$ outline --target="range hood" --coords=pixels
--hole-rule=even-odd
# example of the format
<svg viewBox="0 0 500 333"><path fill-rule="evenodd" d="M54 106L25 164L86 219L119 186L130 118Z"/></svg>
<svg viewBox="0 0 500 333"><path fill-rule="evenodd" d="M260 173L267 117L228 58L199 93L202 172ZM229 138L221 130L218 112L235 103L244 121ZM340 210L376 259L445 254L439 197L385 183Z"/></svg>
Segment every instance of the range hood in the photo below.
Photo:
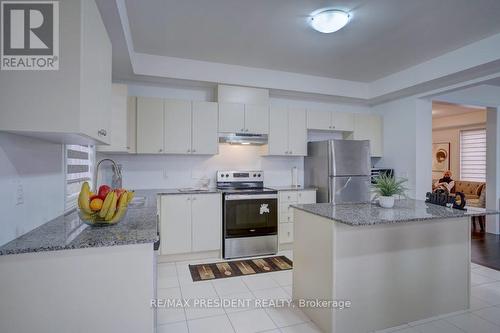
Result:
<svg viewBox="0 0 500 333"><path fill-rule="evenodd" d="M263 145L267 144L268 140L268 136L265 134L238 133L237 133L219 133L219 143L225 143L241 145Z"/></svg>

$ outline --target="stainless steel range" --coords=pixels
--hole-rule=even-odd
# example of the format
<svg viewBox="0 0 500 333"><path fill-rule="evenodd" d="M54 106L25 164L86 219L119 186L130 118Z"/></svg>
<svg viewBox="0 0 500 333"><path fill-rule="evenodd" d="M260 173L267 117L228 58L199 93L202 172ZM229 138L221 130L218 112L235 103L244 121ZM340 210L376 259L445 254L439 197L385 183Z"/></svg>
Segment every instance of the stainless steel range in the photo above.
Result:
<svg viewBox="0 0 500 333"><path fill-rule="evenodd" d="M277 253L278 247L278 208L277 191L263 187L264 171L217 171L217 188L223 192L223 258L233 258L273 254Z"/></svg>

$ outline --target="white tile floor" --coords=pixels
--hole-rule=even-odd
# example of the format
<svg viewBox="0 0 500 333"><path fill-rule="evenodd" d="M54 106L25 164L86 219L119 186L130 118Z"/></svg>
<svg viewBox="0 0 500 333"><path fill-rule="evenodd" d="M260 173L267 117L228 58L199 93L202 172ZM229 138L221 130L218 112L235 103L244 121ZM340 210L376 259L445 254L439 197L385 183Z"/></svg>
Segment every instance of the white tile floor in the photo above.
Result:
<svg viewBox="0 0 500 333"><path fill-rule="evenodd" d="M253 301L248 304L240 304L235 307L215 307L211 308L199 307L158 308L157 323L158 333L198 333L223 333L227 332L246 333L260 332L275 333L319 333L319 329L297 308L255 308ZM276 272L257 275L200 282L193 282L189 273L188 264L218 261L212 257L211 259L163 264L158 264L158 298L169 299L204 299L244 300L263 299L272 301L291 300L292 271ZM379 332L418 333L452 333L467 332L480 333L484 332L500 333L500 272L472 263L471 278L472 282L471 307L469 311L423 320ZM285 255L293 260L292 251L284 251L279 255Z"/></svg>

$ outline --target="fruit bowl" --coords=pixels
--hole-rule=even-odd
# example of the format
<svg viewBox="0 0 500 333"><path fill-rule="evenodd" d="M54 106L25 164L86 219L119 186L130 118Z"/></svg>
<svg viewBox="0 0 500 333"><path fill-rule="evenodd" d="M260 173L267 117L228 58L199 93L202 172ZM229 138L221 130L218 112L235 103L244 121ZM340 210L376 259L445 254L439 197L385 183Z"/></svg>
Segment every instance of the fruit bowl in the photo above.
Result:
<svg viewBox="0 0 500 333"><path fill-rule="evenodd" d="M88 214L77 208L77 212L79 217L82 222L88 225L95 227L102 227L114 225L118 223L123 220L126 215L126 210L119 218L112 220L114 221L106 221L105 218L101 218L98 213L90 214Z"/></svg>
<svg viewBox="0 0 500 333"><path fill-rule="evenodd" d="M98 194L95 194L90 191L90 187L88 183L84 182L78 198L78 208L77 210L80 220L86 224L91 226L100 227L114 225L123 220L127 212L128 206L134 197L134 191L130 192L124 189L112 189L106 185L102 185L99 189Z"/></svg>

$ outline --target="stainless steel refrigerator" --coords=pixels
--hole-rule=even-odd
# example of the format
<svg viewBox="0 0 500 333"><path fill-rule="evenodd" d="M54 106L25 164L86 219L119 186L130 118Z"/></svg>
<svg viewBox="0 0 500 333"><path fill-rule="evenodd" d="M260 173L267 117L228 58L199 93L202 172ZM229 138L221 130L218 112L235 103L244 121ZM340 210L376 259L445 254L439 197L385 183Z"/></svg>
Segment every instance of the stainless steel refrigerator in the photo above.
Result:
<svg viewBox="0 0 500 333"><path fill-rule="evenodd" d="M306 186L312 186L317 188L317 202L329 202L338 204L343 203L370 202L370 175L371 171L370 150L370 144L368 140L328 140L308 143L308 155L305 159L304 173L305 183Z"/></svg>

